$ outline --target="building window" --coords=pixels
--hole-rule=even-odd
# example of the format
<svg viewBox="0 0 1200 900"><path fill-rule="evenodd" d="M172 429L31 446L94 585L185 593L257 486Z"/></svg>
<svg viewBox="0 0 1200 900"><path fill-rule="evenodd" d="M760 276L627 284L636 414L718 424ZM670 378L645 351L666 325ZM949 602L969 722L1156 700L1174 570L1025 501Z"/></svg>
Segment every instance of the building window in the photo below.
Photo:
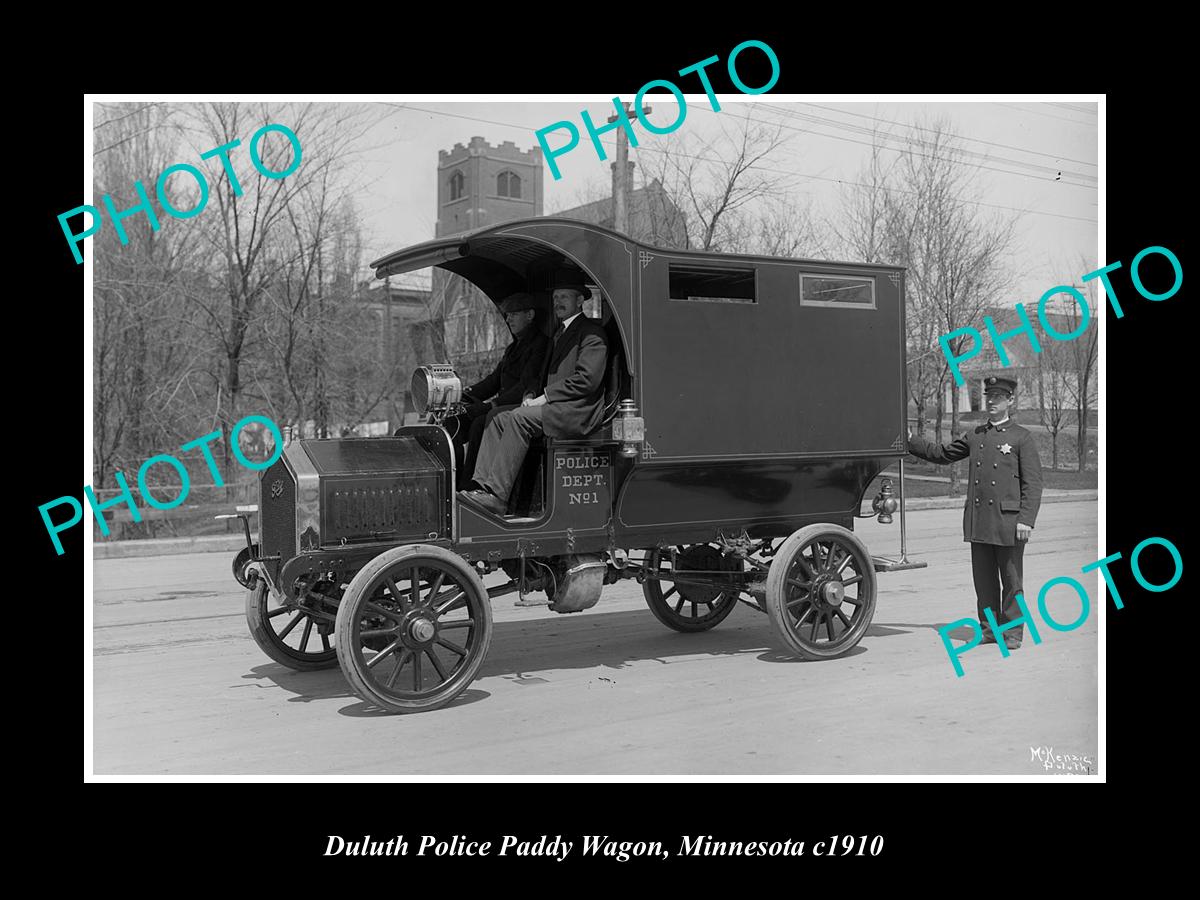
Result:
<svg viewBox="0 0 1200 900"><path fill-rule="evenodd" d="M670 300L722 302L756 303L755 271L751 269L714 268L683 265L669 265L669 296Z"/></svg>
<svg viewBox="0 0 1200 900"><path fill-rule="evenodd" d="M801 274L800 278L801 282L801 305L871 309L876 308L873 278L814 275Z"/></svg>
<svg viewBox="0 0 1200 900"><path fill-rule="evenodd" d="M457 171L450 177L449 185L451 201L459 199L464 195L464 177L461 172Z"/></svg>
<svg viewBox="0 0 1200 900"><path fill-rule="evenodd" d="M504 171L498 176L497 183L497 193L499 197L521 198L521 179L517 174L510 171Z"/></svg>

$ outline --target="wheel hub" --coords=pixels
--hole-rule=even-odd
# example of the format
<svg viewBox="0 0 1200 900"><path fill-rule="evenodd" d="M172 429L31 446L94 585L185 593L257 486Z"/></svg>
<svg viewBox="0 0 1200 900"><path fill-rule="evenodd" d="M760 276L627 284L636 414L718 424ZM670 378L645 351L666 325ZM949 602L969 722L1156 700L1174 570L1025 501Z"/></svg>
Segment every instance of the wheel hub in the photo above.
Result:
<svg viewBox="0 0 1200 900"><path fill-rule="evenodd" d="M827 576L818 576L813 591L813 595L823 607L833 609L839 608L845 596L845 587L841 581L835 577Z"/></svg>
<svg viewBox="0 0 1200 900"><path fill-rule="evenodd" d="M436 634L436 624L423 613L417 613L405 622L404 632L411 642L420 645L428 644Z"/></svg>

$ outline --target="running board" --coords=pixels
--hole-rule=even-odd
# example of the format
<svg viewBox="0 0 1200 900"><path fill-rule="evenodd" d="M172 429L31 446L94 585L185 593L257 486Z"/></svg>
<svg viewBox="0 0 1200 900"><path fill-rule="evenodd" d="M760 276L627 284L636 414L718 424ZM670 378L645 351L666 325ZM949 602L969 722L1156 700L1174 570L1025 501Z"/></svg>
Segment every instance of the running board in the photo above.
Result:
<svg viewBox="0 0 1200 900"><path fill-rule="evenodd" d="M907 558L895 559L888 557L873 556L872 560L875 571L880 572L889 572L910 569L924 568L928 566L927 562L908 560Z"/></svg>

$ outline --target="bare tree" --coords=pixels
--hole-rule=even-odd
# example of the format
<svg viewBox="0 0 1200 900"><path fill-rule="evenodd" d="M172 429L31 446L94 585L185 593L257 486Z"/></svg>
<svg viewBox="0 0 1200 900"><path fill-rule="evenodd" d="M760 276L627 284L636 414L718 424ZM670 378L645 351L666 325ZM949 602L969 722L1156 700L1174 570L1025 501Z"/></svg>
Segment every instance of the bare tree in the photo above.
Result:
<svg viewBox="0 0 1200 900"><path fill-rule="evenodd" d="M1097 306L1096 281L1090 281L1076 287L1085 297L1088 309L1089 324L1083 333L1065 345L1069 352L1072 363L1072 377L1067 384L1075 414L1076 424L1077 465L1079 473L1085 471L1088 452L1088 428L1089 412L1096 398L1095 376L1097 367L1099 331L1098 317L1101 313ZM1080 325L1084 314L1075 301L1064 307L1062 313L1065 323L1064 332L1073 333ZM1080 272L1094 271L1097 267L1095 263L1082 256L1079 261Z"/></svg>
<svg viewBox="0 0 1200 900"><path fill-rule="evenodd" d="M704 140L692 134L677 132L654 148L638 154L639 168L647 185L656 179L685 218L689 247L702 250L726 251L741 238L741 230L746 222L741 213L751 213L760 202L786 194L791 185L791 176L773 171L770 164L779 157L788 140L783 126L753 119L748 108L744 116L723 121L721 132L714 140Z"/></svg>
<svg viewBox="0 0 1200 900"><path fill-rule="evenodd" d="M1042 352L1037 355L1038 394L1040 409L1040 420L1050 436L1052 448L1052 468L1057 469L1059 457L1059 435L1067 421L1071 408L1071 383L1073 376L1072 370L1074 361L1069 345L1051 341L1042 341Z"/></svg>
<svg viewBox="0 0 1200 900"><path fill-rule="evenodd" d="M897 138L876 131L872 155L857 179L858 184L843 193L843 208L838 233L847 246L868 261L884 261L907 267L906 307L909 336L909 390L918 411L918 431L924 427L927 403L935 401L935 438L942 440L943 397L953 378L936 339L977 322L983 309L999 301L1010 278L1007 259L1015 238L1016 218L984 214L976 201L980 193L976 169L965 162L959 141L946 121L917 124ZM959 393L951 390L951 433L959 431ZM960 353L966 337L951 338L951 351ZM951 466L951 491L957 486L958 470ZM902 142L894 149L886 145L892 139ZM893 164L884 161L891 153L897 154Z"/></svg>
<svg viewBox="0 0 1200 900"><path fill-rule="evenodd" d="M199 220L215 261L214 281L220 290L196 292L192 299L205 312L209 337L220 350L212 375L217 389L213 414L228 427L241 413L244 363L259 335L264 302L276 284L284 280L289 269L302 260L306 244L296 240L293 207L309 195L332 196L347 189L347 172L359 141L378 117L367 107L350 105L210 103L191 108L190 134L198 153L239 140L247 152L227 154L233 178L222 172L217 160L210 159L210 209ZM302 160L298 168L283 178L264 178L252 165L246 144L260 127L278 123L288 126L300 140ZM273 132L263 136L257 148L263 165L274 173L287 170L293 162L293 149L287 137ZM333 209L333 201L321 200L321 209ZM320 259L318 254L309 258L309 264Z"/></svg>

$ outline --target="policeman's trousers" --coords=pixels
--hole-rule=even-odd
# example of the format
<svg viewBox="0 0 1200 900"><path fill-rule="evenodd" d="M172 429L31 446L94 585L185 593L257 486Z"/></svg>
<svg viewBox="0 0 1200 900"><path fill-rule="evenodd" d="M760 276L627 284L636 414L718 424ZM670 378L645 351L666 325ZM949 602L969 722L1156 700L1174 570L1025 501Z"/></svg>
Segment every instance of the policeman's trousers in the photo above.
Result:
<svg viewBox="0 0 1200 900"><path fill-rule="evenodd" d="M543 406L514 408L495 417L485 431L474 476L476 482L489 490L500 499L506 502L519 473L530 443L536 437L543 434Z"/></svg>
<svg viewBox="0 0 1200 900"><path fill-rule="evenodd" d="M1017 541L1014 545L1008 546L971 542L971 556L974 586L977 596L978 615L983 633L986 637L991 630L985 614L985 609L991 609L998 624L1003 625L1020 617L1021 613L1015 596L1023 591L1023 555L1026 543ZM995 637L998 641L1007 638L1009 642L1020 643L1023 637L1023 625L1019 625Z"/></svg>

